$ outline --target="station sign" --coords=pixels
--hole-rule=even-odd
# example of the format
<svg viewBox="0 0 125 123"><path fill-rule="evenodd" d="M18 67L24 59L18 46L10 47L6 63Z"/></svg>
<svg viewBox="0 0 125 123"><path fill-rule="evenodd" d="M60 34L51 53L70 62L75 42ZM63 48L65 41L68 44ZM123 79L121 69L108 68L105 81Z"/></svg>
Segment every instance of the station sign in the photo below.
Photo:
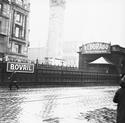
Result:
<svg viewBox="0 0 125 123"><path fill-rule="evenodd" d="M97 42L91 42L93 43L88 43L82 46L81 53L84 54L94 54L97 53L95 54L106 53L111 53L110 48L111 47L109 43Z"/></svg>
<svg viewBox="0 0 125 123"><path fill-rule="evenodd" d="M7 72L14 72L12 71L20 72L29 73L33 73L34 71L34 64L26 63L12 62L7 62Z"/></svg>

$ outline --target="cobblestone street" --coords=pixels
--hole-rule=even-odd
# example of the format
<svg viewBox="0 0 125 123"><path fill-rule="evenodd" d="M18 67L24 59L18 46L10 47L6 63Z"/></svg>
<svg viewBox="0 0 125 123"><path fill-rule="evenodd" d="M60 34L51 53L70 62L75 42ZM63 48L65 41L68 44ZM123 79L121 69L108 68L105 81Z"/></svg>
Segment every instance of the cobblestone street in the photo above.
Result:
<svg viewBox="0 0 125 123"><path fill-rule="evenodd" d="M59 87L61 88L21 88L18 90L14 89L10 91L8 88L0 88L0 123L91 123L83 117L83 114L89 111L94 111L92 110L103 108L116 109L116 103L115 105L112 101L115 91L119 88L117 87L108 87L102 86L104 87L80 87L68 88L70 87L65 88Z"/></svg>

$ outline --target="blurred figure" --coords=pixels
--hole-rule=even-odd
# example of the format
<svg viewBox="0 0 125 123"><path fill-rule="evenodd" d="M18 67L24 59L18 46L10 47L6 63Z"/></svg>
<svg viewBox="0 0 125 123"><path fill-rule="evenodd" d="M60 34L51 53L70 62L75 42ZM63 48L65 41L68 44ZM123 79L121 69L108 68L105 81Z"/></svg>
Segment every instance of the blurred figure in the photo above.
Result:
<svg viewBox="0 0 125 123"><path fill-rule="evenodd" d="M116 103L117 103L117 122L115 123L125 123L125 75L123 75L121 79L119 85L120 83L120 88L117 90L113 99L113 102Z"/></svg>
<svg viewBox="0 0 125 123"><path fill-rule="evenodd" d="M9 85L10 91L14 85L18 90L19 88L18 84L17 86L16 75L16 71L14 71L10 76L8 79L10 80L10 83Z"/></svg>

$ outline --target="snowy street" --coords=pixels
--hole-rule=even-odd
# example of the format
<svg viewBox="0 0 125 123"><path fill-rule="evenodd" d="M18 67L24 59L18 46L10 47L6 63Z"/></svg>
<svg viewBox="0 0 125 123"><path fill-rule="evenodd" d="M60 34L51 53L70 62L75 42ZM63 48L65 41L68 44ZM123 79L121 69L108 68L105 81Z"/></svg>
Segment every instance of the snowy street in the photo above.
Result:
<svg viewBox="0 0 125 123"><path fill-rule="evenodd" d="M8 88L0 88L0 123L90 123L90 122L86 120L82 115L88 111L93 111L93 110L106 107L112 109L116 109L116 103L115 105L112 101L115 92L118 88L119 87L105 86L101 86L99 87L71 87L63 88L65 87L53 88L21 88L18 90L14 89L10 91Z"/></svg>

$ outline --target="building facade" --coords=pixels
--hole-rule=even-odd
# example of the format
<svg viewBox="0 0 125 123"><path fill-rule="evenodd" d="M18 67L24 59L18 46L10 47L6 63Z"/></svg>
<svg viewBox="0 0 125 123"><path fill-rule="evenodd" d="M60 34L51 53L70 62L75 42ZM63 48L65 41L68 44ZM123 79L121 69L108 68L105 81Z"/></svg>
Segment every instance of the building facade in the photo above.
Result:
<svg viewBox="0 0 125 123"><path fill-rule="evenodd" d="M63 53L62 47L63 39L63 30L64 16L65 4L65 0L49 0L50 5L50 9L49 24L48 40L47 43L47 55L48 59L62 59Z"/></svg>
<svg viewBox="0 0 125 123"><path fill-rule="evenodd" d="M30 5L28 0L1 0L0 3L0 60L13 61L24 61L27 59L28 55L28 50L29 42L28 38L29 32L29 17Z"/></svg>
<svg viewBox="0 0 125 123"><path fill-rule="evenodd" d="M125 48L121 47L118 45L112 45L109 43L95 42L91 42L93 43L89 43L82 45L79 49L79 69L81 69L87 71L93 71L102 73L106 74L105 73L115 74L114 73L118 74L122 74L125 73Z"/></svg>

